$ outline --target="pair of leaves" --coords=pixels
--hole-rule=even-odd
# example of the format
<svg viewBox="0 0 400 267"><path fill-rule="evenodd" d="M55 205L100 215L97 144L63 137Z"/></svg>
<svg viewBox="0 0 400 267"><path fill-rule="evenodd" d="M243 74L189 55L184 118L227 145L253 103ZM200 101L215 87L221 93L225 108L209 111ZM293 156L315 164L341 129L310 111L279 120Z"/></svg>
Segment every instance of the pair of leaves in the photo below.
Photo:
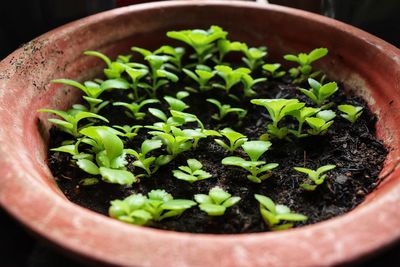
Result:
<svg viewBox="0 0 400 267"><path fill-rule="evenodd" d="M284 205L276 204L268 197L259 194L255 194L255 199L259 202L260 206L260 212L263 219L266 224L273 230L282 230L287 229L293 227L293 223L281 223L288 221L292 222L299 221L303 221L307 220L307 217L301 214L292 212L289 207Z"/></svg>
<svg viewBox="0 0 400 267"><path fill-rule="evenodd" d="M202 180L207 179L212 177L212 175L206 171L202 170L203 164L202 166L201 162L195 159L188 159L187 162L188 166L181 166L180 165L179 170L173 170L173 175L177 178L191 183Z"/></svg>
<svg viewBox="0 0 400 267"><path fill-rule="evenodd" d="M220 216L225 213L226 209L234 205L240 201L241 197L232 197L232 195L219 187L215 187L210 190L208 195L204 194L197 194L194 196L195 200L199 203L199 208L206 213L211 216Z"/></svg>

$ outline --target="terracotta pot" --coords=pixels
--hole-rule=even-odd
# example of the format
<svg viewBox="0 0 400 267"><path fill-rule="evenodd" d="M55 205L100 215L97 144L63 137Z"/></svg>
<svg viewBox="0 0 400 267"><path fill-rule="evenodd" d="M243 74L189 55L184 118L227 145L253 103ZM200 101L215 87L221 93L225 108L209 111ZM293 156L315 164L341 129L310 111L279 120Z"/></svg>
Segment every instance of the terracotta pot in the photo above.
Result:
<svg viewBox="0 0 400 267"><path fill-rule="evenodd" d="M126 7L95 15L58 28L28 43L10 55L0 63L0 165L2 172L0 180L0 204L13 216L35 234L82 260L120 266L307 266L343 264L363 258L400 239L400 171L397 167L400 155L400 52L396 48L373 36L345 24L317 15L293 9L270 5L230 1L212 2L170 1ZM134 226L122 223L78 206L68 201L57 187L46 163L48 132L50 126L46 119L47 114L37 114L36 109L43 107L62 109L67 107L78 97L75 90L68 90L58 85L48 83L53 78L71 78L81 80L94 77L100 70L99 61L93 57L82 56L82 51L90 49L102 51L111 56L128 51L130 46L156 47L165 40L166 30L200 27L209 27L210 23L220 25L230 32L230 39L245 41L255 45L268 45L270 54L280 59L283 53L306 51L316 47L328 47L330 55L319 66L333 79L344 82L358 94L364 96L373 111L378 114L377 135L391 149L380 177L381 184L360 206L345 215L313 225L280 232L232 235L190 234Z"/></svg>

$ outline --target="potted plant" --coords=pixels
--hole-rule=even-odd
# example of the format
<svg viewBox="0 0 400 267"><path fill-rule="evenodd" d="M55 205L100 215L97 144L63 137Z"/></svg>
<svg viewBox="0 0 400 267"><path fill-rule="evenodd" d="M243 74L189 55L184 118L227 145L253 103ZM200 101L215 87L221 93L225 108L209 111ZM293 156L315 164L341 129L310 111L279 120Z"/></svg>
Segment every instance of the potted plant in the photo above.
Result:
<svg viewBox="0 0 400 267"><path fill-rule="evenodd" d="M0 160L4 175L1 179L0 199L2 206L31 230L59 247L84 259L111 265L132 266L182 265L199 266L210 265L233 266L295 265L330 265L350 262L377 250L400 238L397 229L399 223L398 198L400 187L397 170L398 146L399 140L396 123L400 120L395 112L398 104L397 96L399 73L399 53L397 49L374 37L344 24L304 12L286 8L238 2L203 2L199 3L191 2L171 2L147 4L119 9L96 15L67 25L35 39L2 61L0 86L3 93L0 100L3 108L0 118L2 123L1 146L4 157ZM316 224L280 232L234 235L220 235L179 233L128 225L95 213L69 202L55 184L46 162L50 123L39 119L35 111L44 107L63 109L70 107L80 96L76 91L66 92L50 81L62 77L84 80L93 79L102 69L96 58L81 55L84 50L100 50L112 58L128 50L132 45L154 49L165 41L165 31L194 28L207 28L213 24L220 25L230 33L233 40L245 41L255 46L267 45L276 62L285 54L294 54L301 51L310 51L316 47L325 47L332 51L319 66L331 79L342 82L366 100L370 109L378 115L377 135L390 150L381 173L379 187L356 209L342 216ZM286 25L304 25L296 30ZM199 165L192 161L187 166ZM309 39L317 34L318 38Z"/></svg>

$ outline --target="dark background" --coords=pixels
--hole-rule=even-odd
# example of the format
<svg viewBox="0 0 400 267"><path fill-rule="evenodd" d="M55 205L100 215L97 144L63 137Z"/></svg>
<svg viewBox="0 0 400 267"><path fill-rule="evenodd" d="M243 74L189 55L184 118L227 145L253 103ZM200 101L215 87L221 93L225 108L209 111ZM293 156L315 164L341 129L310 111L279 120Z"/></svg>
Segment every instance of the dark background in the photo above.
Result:
<svg viewBox="0 0 400 267"><path fill-rule="evenodd" d="M0 2L0 60L6 56L24 43L29 41L37 36L65 23L99 12L125 5L151 1L132 0L31 0L14 1L4 0ZM299 8L327 16L346 22L371 33L400 48L400 0L272 0L268 2ZM45 267L49 266L66 267L78 267L83 266L66 257L47 245L35 239L7 214L0 208L0 267ZM389 267L400 266L400 242L382 251L377 255L371 255L362 262L356 266L382 266Z"/></svg>

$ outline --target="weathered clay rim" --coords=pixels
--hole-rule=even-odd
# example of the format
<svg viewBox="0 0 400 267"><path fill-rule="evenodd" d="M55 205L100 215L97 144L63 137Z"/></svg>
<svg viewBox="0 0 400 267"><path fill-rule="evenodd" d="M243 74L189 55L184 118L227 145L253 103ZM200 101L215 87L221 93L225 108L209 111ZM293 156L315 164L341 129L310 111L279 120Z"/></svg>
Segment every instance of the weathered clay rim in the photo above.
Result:
<svg viewBox="0 0 400 267"><path fill-rule="evenodd" d="M206 264L225 266L236 265L240 266L286 265L302 259L305 265L330 265L348 262L385 246L400 238L400 216L398 205L400 198L400 179L393 180L385 195L377 197L367 205L363 205L348 214L317 224L283 232L234 235L203 235L170 232L127 225L105 217L70 203L54 192L43 188L43 184L29 177L11 177L13 168L5 155L0 164L4 173L0 181L0 204L12 215L35 233L62 248L86 258L113 265L130 266L153 266L165 262L173 266L198 266ZM397 60L396 68L400 66L400 53L396 48L377 38L345 24L302 11L276 6L260 6L254 3L232 2L171 2L145 4L118 9L89 17L62 27L62 32L54 30L38 38L51 41L55 35L61 36L84 24L94 24L98 21L123 13L163 7L198 5L228 5L240 8L248 7L273 10L309 19L319 23L336 27L349 34L358 36L378 49L387 53ZM9 198L6 192L19 192L23 198L24 190L28 191L37 190L38 197L31 201L34 205L23 210L12 202L17 198ZM290 255L296 248L295 244L308 247L301 249L310 253L299 258ZM370 214L387 217L387 226L377 225L374 220L370 220ZM352 239L358 240L358 246L354 247L353 243L339 234L352 232ZM21 48L1 62L0 67L13 57L19 55ZM390 171L390 176L400 177L396 164ZM135 249L122 251L123 245L133 245ZM140 240L140 244L127 240L127 236ZM328 241L333 245L328 248L321 246ZM114 246L100 245L105 240ZM224 253L233 257L222 258ZM362 234L369 231L370 238ZM109 229L116 229L111 235ZM376 232L381 227L385 230ZM41 210L34 209L41 206ZM45 206L49 210L42 210ZM253 250L254 254L248 253Z"/></svg>

